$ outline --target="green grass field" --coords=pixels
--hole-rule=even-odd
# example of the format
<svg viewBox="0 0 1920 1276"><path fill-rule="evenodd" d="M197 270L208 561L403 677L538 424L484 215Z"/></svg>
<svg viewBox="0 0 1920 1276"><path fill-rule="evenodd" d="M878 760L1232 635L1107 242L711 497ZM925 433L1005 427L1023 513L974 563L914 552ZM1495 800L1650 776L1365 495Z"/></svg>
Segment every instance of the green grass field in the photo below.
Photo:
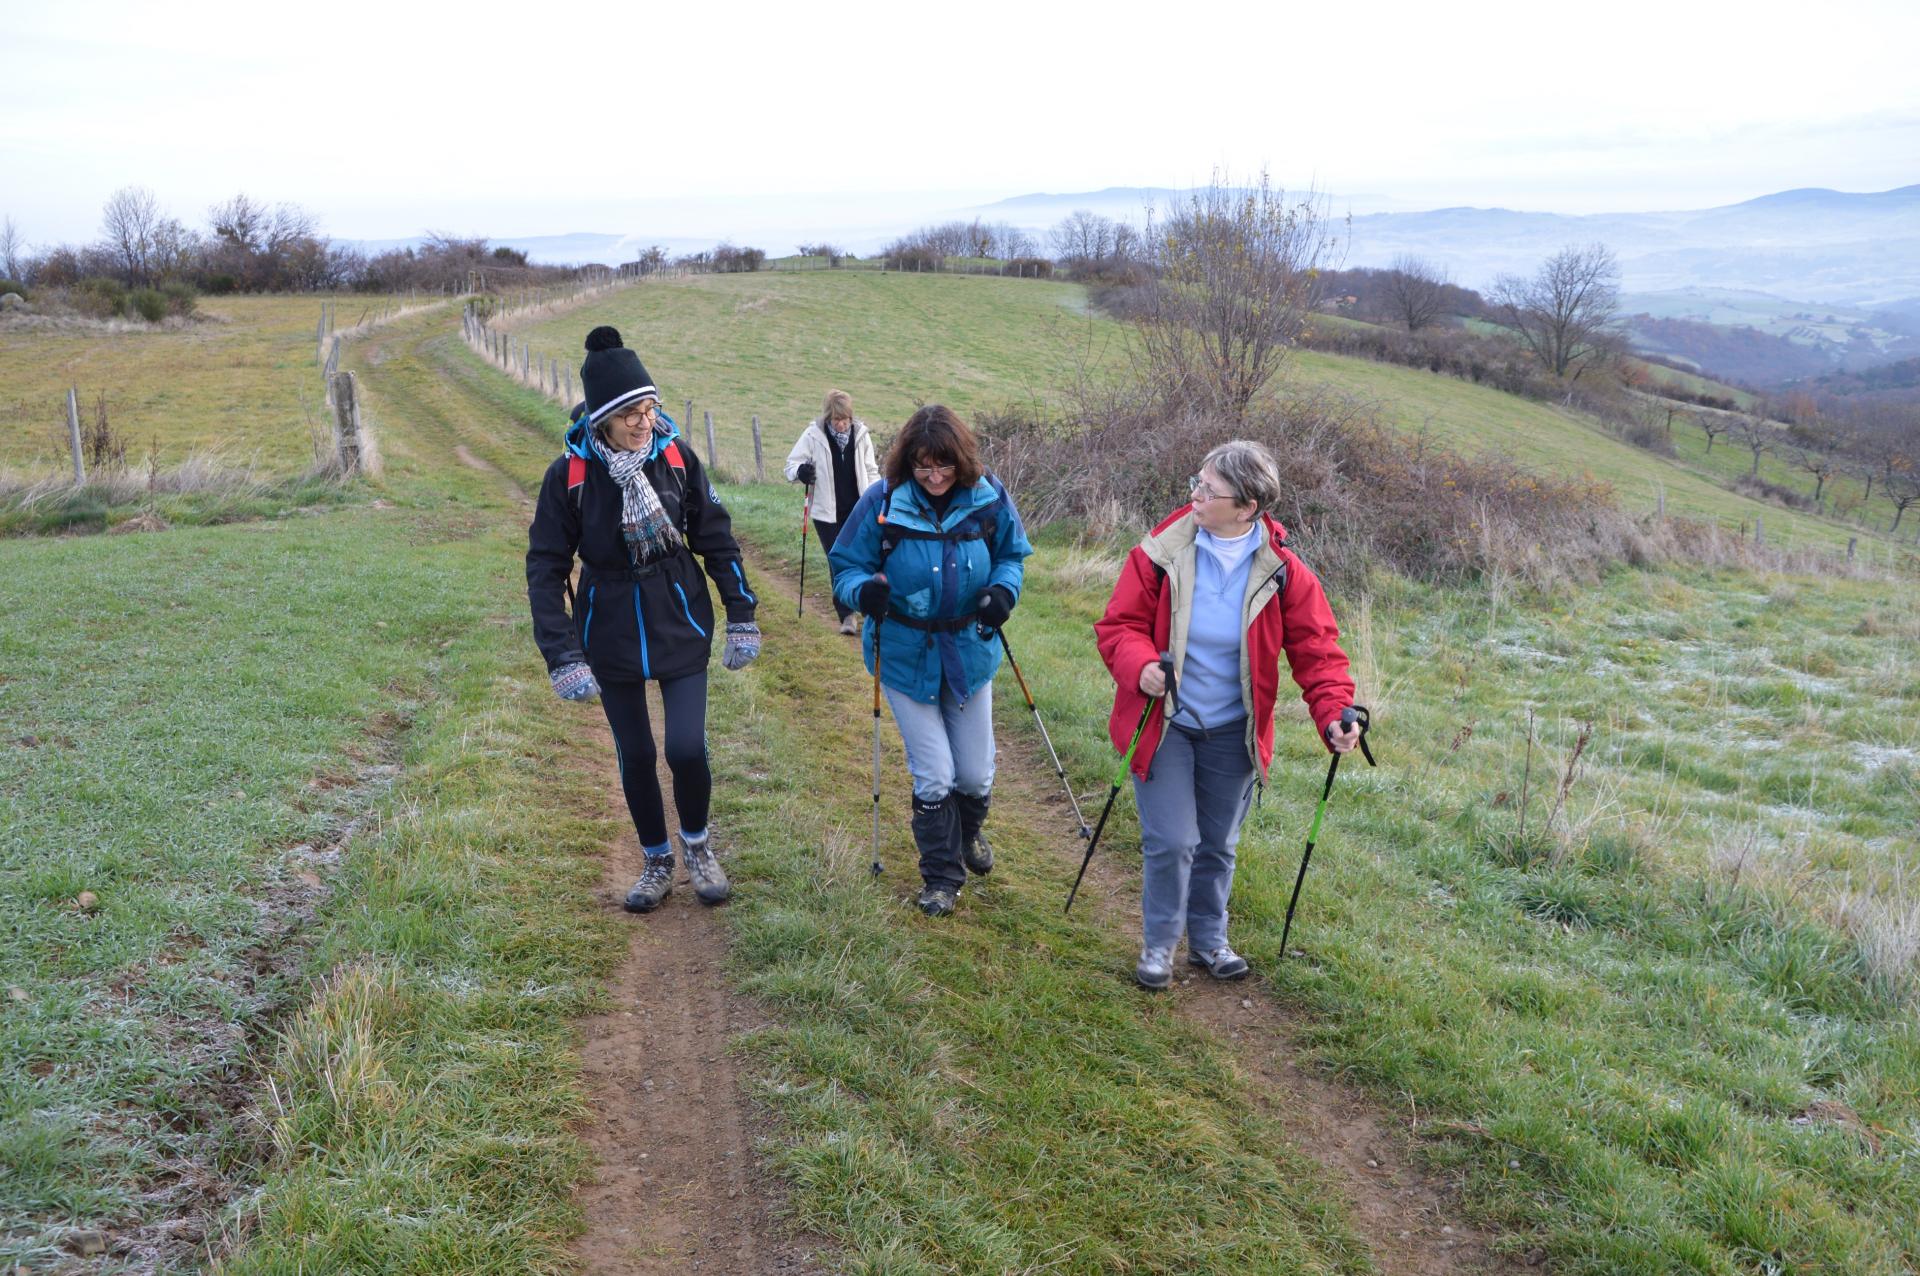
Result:
<svg viewBox="0 0 1920 1276"><path fill-rule="evenodd" d="M737 475L752 472L750 418L760 415L768 470L772 474L830 386L849 390L858 411L883 439L923 401L945 401L965 414L1018 402L1050 402L1080 377L1106 377L1126 359L1126 328L1087 311L1080 285L983 277L797 273L786 275L706 275L642 285L562 316L511 329L543 353L577 360L581 337L595 323L613 323L643 358L676 415L693 399L689 436L703 442L702 413L712 410L722 469ZM1664 488L1668 511L1737 528L1761 517L1773 542L1840 552L1863 529L1734 494L1724 485L1736 476L1721 442L1707 466L1693 464L1681 426L1675 429L1680 465L1627 445L1589 417L1424 371L1302 350L1293 358L1293 379L1375 405L1383 422L1406 431L1426 431L1446 445L1468 452L1494 451L1548 472L1588 474L1613 485L1624 508L1650 513Z"/></svg>
<svg viewBox="0 0 1920 1276"><path fill-rule="evenodd" d="M175 465L191 451L214 452L232 467L251 466L269 478L299 474L315 461L309 430L330 439L331 422L323 400L315 337L324 295L202 297L195 318L183 325L152 328L140 322L115 323L113 332L84 327L12 330L0 344L0 470L26 479L71 472L65 404L69 386L78 389L83 422L91 421L104 394L111 428L126 442L128 461L138 468L157 438L162 465ZM403 298L341 294L334 300L336 325L343 329L402 302Z"/></svg>
<svg viewBox="0 0 1920 1276"><path fill-rule="evenodd" d="M556 450L561 414L464 348L453 310L403 320L349 351L381 428L386 474L347 502L278 519L144 536L0 541L0 960L7 996L0 1032L0 1262L56 1271L81 1228L176 1264L232 1271L565 1272L584 1113L572 1021L593 1007L629 932L590 905L611 824L581 816L610 772L548 689L526 629L520 504ZM1243 839L1233 936L1260 974L1244 991L1298 1024L1308 1062L1340 1072L1416 1138L1474 1223L1565 1273L1906 1273L1920 1263L1920 901L1912 887L1920 822L1920 605L1893 583L1675 568L1554 595L1432 588L1380 574L1335 600L1383 766L1344 766L1286 961L1277 936L1324 760L1297 708L1284 715L1273 779ZM867 679L816 603L802 623L769 575L795 569L793 488L722 488L760 569L767 654L741 675L714 674L710 732L731 869L733 974L767 1022L744 1041L797 1222L834 1240L848 1272L1364 1272L1371 1268L1333 1174L1297 1150L1237 1042L1131 986L1138 833L1123 796L1088 905L1063 920L1058 907L1079 850L1015 688L1000 687L999 869L941 926L903 906L913 875L904 821L888 816L882 883L865 879ZM716 408L724 460L745 456L747 414L761 412L773 464L831 384L883 430L935 391L969 411L1046 393L1112 355L1115 329L1080 313L1078 289L1016 280L796 273L651 283L529 329L559 355L594 321L618 323L677 405ZM1105 796L1109 687L1088 636L1126 546L1045 529L1010 634L1080 792ZM1398 422L1514 450L1563 437L1561 467L1652 463L1576 419L1405 370L1305 358L1300 375L1375 399ZM887 799L905 809L905 774L890 742Z"/></svg>

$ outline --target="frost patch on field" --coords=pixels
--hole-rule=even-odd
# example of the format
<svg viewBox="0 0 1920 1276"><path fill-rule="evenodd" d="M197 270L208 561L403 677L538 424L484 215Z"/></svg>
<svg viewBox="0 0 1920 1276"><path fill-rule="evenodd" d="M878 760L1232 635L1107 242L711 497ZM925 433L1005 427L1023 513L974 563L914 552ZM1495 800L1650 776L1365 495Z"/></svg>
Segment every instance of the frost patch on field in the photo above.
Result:
<svg viewBox="0 0 1920 1276"><path fill-rule="evenodd" d="M1782 668L1779 672L1781 676L1792 682L1802 690L1811 694L1827 694L1834 695L1843 694L1848 691L1847 685L1834 679L1816 676L1797 670Z"/></svg>
<svg viewBox="0 0 1920 1276"><path fill-rule="evenodd" d="M1852 742L1849 747L1855 761L1861 766L1874 772L1894 764L1911 764L1920 760L1920 752L1911 747L1881 746Z"/></svg>

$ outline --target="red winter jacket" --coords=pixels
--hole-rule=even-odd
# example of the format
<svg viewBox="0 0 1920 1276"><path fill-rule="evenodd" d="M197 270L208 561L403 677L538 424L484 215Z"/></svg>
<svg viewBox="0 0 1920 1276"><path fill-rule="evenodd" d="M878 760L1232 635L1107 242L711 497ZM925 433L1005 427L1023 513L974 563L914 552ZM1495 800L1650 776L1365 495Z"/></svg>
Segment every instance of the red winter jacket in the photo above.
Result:
<svg viewBox="0 0 1920 1276"><path fill-rule="evenodd" d="M1267 537L1252 559L1243 614L1245 633L1241 654L1242 700L1247 710L1249 755L1255 759L1263 784L1272 759L1279 656L1283 650L1325 746L1325 731L1354 700L1355 689L1333 616L1318 578L1285 544L1286 530L1272 516L1260 515ZM1139 687L1140 673L1166 650L1173 653L1176 682L1183 671L1194 584L1197 527L1190 504L1174 512L1129 553L1104 615L1094 626L1099 653L1117 683L1109 729L1116 751L1125 752L1148 700ZM1150 716L1131 763L1132 774L1145 780L1163 731L1164 709Z"/></svg>

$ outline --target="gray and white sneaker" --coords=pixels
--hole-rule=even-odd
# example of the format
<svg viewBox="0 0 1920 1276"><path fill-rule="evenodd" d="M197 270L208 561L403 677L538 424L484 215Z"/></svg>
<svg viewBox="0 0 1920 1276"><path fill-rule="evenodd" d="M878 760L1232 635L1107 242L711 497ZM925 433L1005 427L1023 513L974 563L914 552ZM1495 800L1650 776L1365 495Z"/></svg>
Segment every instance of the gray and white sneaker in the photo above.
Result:
<svg viewBox="0 0 1920 1276"><path fill-rule="evenodd" d="M1147 947L1142 950L1135 972L1136 980L1142 987L1152 990L1163 990L1170 986L1172 978L1172 948Z"/></svg>
<svg viewBox="0 0 1920 1276"><path fill-rule="evenodd" d="M1250 969L1248 962L1224 944L1211 950L1190 950L1188 960L1192 964L1206 969L1211 976L1218 980L1237 980L1247 976Z"/></svg>
<svg viewBox="0 0 1920 1276"><path fill-rule="evenodd" d="M694 887L696 896L702 903L710 905L726 901L731 895L731 886L712 849L710 837L703 837L696 841L688 841L682 836L684 860Z"/></svg>
<svg viewBox="0 0 1920 1276"><path fill-rule="evenodd" d="M653 911L673 889L674 856L669 850L666 854L646 856L642 875L625 897L624 906L627 912L640 913Z"/></svg>

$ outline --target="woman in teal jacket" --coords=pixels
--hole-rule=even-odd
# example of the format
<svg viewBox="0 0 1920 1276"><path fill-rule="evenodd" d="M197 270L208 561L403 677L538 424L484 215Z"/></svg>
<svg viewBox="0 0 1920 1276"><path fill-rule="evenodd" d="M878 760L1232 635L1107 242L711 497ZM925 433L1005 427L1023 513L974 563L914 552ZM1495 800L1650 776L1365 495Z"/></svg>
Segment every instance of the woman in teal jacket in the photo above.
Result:
<svg viewBox="0 0 1920 1276"><path fill-rule="evenodd" d="M882 465L883 479L868 489L848 516L830 556L835 599L865 615L863 650L868 669L874 669L878 645L880 677L906 748L913 785L913 828L924 886L918 904L930 917L951 914L969 870L982 875L992 868L991 851L982 835L993 780L992 679L1002 659L996 633L1018 601L1029 544L1011 498L998 480L983 472L976 439L963 421L945 406L930 405L917 411L895 439Z"/></svg>

